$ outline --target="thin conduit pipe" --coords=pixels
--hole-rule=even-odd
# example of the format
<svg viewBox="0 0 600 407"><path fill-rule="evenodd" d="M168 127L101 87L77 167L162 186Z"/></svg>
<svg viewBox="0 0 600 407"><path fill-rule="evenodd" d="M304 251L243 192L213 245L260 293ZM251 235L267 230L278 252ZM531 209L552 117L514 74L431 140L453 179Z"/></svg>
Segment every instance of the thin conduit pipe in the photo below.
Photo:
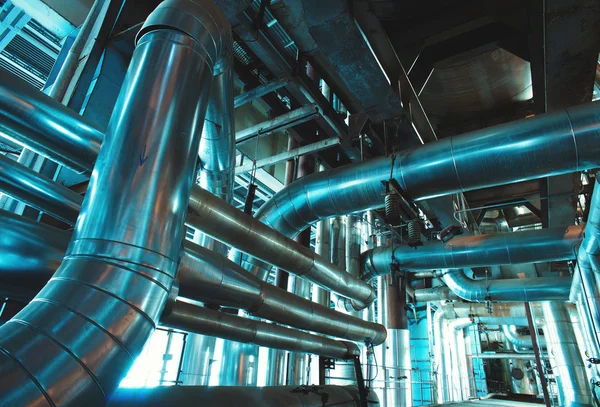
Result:
<svg viewBox="0 0 600 407"><path fill-rule="evenodd" d="M215 61L231 44L231 31L226 18L214 4L204 1L200 4L182 0L166 0L148 17L139 35L129 69L109 124L107 140L101 149L67 255L56 273L34 300L12 319L0 328L0 405L104 406L154 329L165 304L176 273L181 240L184 236L185 209L179 203L188 201L193 178L193 168L200 138L199 115L202 123L208 97L206 90ZM159 168L161 177L155 176Z"/></svg>
<svg viewBox="0 0 600 407"><path fill-rule="evenodd" d="M256 316L310 331L360 341L370 338L375 345L385 341L386 331L382 325L349 316L297 296L261 280L220 254L186 241L177 275L179 282L179 294L184 297L207 303L243 309ZM70 237L70 233L0 210L0 230L8 230L0 244L0 294L10 298L29 301L51 277L62 259Z"/></svg>

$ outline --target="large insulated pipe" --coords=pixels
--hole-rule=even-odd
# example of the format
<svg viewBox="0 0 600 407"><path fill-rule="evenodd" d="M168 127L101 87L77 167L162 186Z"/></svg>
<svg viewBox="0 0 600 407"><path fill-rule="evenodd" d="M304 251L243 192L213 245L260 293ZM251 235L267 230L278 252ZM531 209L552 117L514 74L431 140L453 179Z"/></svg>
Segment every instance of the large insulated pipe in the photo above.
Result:
<svg viewBox="0 0 600 407"><path fill-rule="evenodd" d="M280 326L276 324L268 323L253 319L245 318L187 303L178 300L161 318L161 325L204 335L215 336L229 340L255 344L261 346L298 352L309 353L335 358L344 359L350 358L360 353L357 345L352 342L339 341Z"/></svg>
<svg viewBox="0 0 600 407"><path fill-rule="evenodd" d="M431 270L463 268L496 265L506 265L554 261L572 260L576 258L576 251L583 238L583 226L570 226L558 228L533 230L518 232L465 236L456 237L445 243L438 241L424 242L423 246L414 248L404 245L398 245L375 248L362 254L363 279L368 279L389 273L391 260L402 270Z"/></svg>
<svg viewBox="0 0 600 407"><path fill-rule="evenodd" d="M107 134L91 177L90 184L66 257L56 273L40 293L16 316L0 328L0 405L104 406L139 353L158 322L175 276L181 244L184 235L185 207L193 180L193 172L214 63L231 44L230 28L226 18L215 5L207 1L166 0L150 15L138 35L136 47L107 130Z"/></svg>
<svg viewBox="0 0 600 407"><path fill-rule="evenodd" d="M261 387L233 386L198 387L192 386L161 386L152 388L132 389L121 389L113 395L107 407L162 407L170 405L175 405L181 407L229 406L245 405L251 407L274 407L278 406L295 407L322 407L326 398L325 405L344 407L363 407L358 389L353 387L327 385L318 387L311 391L304 391L296 386ZM371 391L367 396L368 406L379 406L377 396Z"/></svg>
<svg viewBox="0 0 600 407"><path fill-rule="evenodd" d="M361 320L292 294L261 280L220 254L186 241L177 276L180 285L179 294L184 297L225 306L244 309L256 316L307 330L358 341L363 341L369 338L376 344L382 343L387 335L382 325ZM0 295L28 301L36 294L51 277L61 261L69 241L70 233L0 210L0 230L7 230L0 243Z"/></svg>
<svg viewBox="0 0 600 407"><path fill-rule="evenodd" d="M385 189L381 181L389 179L390 173L412 199L419 200L482 188L595 168L600 164L598 140L600 136L600 103L588 103L552 113L516 121L447 138L403 151L392 157L384 157L362 162L311 175L281 190L257 212L256 217L276 230L287 236L294 236L309 225L321 219L382 207ZM264 264L253 261L254 266L265 268ZM520 165L514 165L515 159Z"/></svg>
<svg viewBox="0 0 600 407"><path fill-rule="evenodd" d="M368 284L357 278L346 273L322 257L294 241L279 234L250 216L238 210L213 194L197 186L193 186L189 206L187 221L191 227L200 229L223 242L260 255L277 265L327 289L354 299L353 304L359 308L372 301L375 296L374 289ZM0 157L0 189L13 197L71 224L75 223L83 198L74 192L7 158Z"/></svg>
<svg viewBox="0 0 600 407"><path fill-rule="evenodd" d="M560 407L583 407L592 406L592 398L586 372L586 368L582 360L569 314L563 302L543 302L543 311L545 322L543 327L549 352L552 362L552 367L558 391Z"/></svg>

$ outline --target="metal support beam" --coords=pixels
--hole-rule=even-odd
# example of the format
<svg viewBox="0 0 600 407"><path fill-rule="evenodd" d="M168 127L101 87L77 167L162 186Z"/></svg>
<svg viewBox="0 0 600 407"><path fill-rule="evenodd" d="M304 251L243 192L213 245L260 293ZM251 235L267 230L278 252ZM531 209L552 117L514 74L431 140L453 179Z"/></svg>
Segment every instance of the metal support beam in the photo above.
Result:
<svg viewBox="0 0 600 407"><path fill-rule="evenodd" d="M319 110L316 105L312 104L294 110L246 129L240 131L236 133L236 143L239 144L246 142L256 137L261 137L266 136L275 132L283 130L311 120L319 115Z"/></svg>
<svg viewBox="0 0 600 407"><path fill-rule="evenodd" d="M340 141L338 138L329 138L324 140L294 149L263 159L256 161L256 164L252 163L247 164L236 167L235 171L236 175L248 172L252 170L255 165L257 169L272 165L308 154L315 153L334 146L339 145Z"/></svg>
<svg viewBox="0 0 600 407"><path fill-rule="evenodd" d="M265 95L275 91L285 86L288 82L288 80L281 79L277 79L259 86L244 93L234 98L234 107L236 108L240 107L257 99Z"/></svg>
<svg viewBox="0 0 600 407"><path fill-rule="evenodd" d="M537 339L536 330L533 321L533 316L530 304L529 302L525 302L524 304L529 330L532 334L531 336L534 353L536 362L536 366L540 380L543 392L544 400L546 407L551 407L551 401L550 396L548 390L548 385L542 363L542 360L540 354L540 350Z"/></svg>

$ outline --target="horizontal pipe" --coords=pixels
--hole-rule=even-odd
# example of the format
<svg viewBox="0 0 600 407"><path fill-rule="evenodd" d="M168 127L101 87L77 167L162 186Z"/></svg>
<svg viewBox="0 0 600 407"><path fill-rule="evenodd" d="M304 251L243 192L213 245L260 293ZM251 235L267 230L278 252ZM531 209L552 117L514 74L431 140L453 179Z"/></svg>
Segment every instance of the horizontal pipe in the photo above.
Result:
<svg viewBox="0 0 600 407"><path fill-rule="evenodd" d="M244 405L250 407L281 406L292 407L322 407L324 403L323 398L326 394L327 401L325 405L352 407L364 407L360 400L360 394L357 388L353 387L324 385L317 388L313 391L303 391L296 386L258 387L213 386L209 387L183 386L161 386L152 388L130 389L122 388L112 395L106 407L162 407L172 405L183 407L218 406L233 406ZM371 391L368 395L368 406L375 406L379 405L376 394Z"/></svg>
<svg viewBox="0 0 600 407"><path fill-rule="evenodd" d="M179 282L179 295L203 302L243 309L256 316L310 331L363 342L368 339L377 345L383 342L386 336L385 328L381 325L340 313L328 307L317 304L262 281L225 257L186 240L177 275ZM70 233L0 210L0 230L7 230L0 243L0 294L10 298L29 301L50 278L62 260L70 238Z"/></svg>
<svg viewBox="0 0 600 407"><path fill-rule="evenodd" d="M31 86L15 75L3 69L0 73L0 131L9 138L41 155L59 163L78 172L90 174L93 168L105 134L91 122L70 109Z"/></svg>
<svg viewBox="0 0 600 407"><path fill-rule="evenodd" d="M376 295L374 288L358 278L347 273L310 249L282 235L253 217L238 210L199 188L194 187L189 201L187 222L188 226L199 229L210 236L243 252L249 253L279 268L310 281L322 287L354 300L355 308L362 309L373 301Z"/></svg>
<svg viewBox="0 0 600 407"><path fill-rule="evenodd" d="M338 268L322 256L317 255L311 250L280 234L210 193L197 186L193 186L189 204L187 220L188 225L202 231L220 241L250 253L258 254L262 258L281 268L327 289L352 299L356 308L361 308L371 303L375 297L375 290L368 284ZM0 189L13 197L62 220L70 224L75 224L82 203L83 197L14 161L0 157Z"/></svg>
<svg viewBox="0 0 600 407"><path fill-rule="evenodd" d="M463 270L455 270L455 272L445 274L442 279L451 291L459 297L464 300L472 302L493 301L503 302L556 301L565 301L569 299L570 289L572 279L569 277L546 277L520 278L489 280L473 280L467 277Z"/></svg>
<svg viewBox="0 0 600 407"><path fill-rule="evenodd" d="M457 300L460 298L446 286L439 287L419 289L414 290L414 301L418 303L419 302L425 302L447 300Z"/></svg>
<svg viewBox="0 0 600 407"><path fill-rule="evenodd" d="M530 360L535 360L535 353L480 353L478 354L468 354L467 357L475 359L497 359Z"/></svg>
<svg viewBox="0 0 600 407"><path fill-rule="evenodd" d="M281 131L286 129L311 120L319 115L319 111L315 104L311 104L296 109L243 130L236 132L235 139L236 143L239 144L247 142L257 137L263 137L278 131Z"/></svg>
<svg viewBox="0 0 600 407"><path fill-rule="evenodd" d="M272 348L313 354L341 359L347 359L360 354L358 346L352 342L338 341L270 323L237 316L177 300L171 309L161 317L161 325L168 327L195 333Z"/></svg>
<svg viewBox="0 0 600 407"><path fill-rule="evenodd" d="M380 247L365 252L361 255L363 267L362 279L368 280L379 275L389 274L391 258L403 270L432 270L464 268L497 265L508 265L526 263L572 260L576 258L576 250L583 238L583 226L571 226L561 228L543 229L517 232L467 236L456 237L445 243L438 241L429 241L416 248L405 245L400 245Z"/></svg>
<svg viewBox="0 0 600 407"><path fill-rule="evenodd" d="M389 179L391 173L408 196L417 201L449 194L596 168L600 165L600 103L596 102L573 107L559 111L450 137L400 152L393 157L383 157L341 167L305 177L281 190L260 208L255 217L285 235L293 237L313 223L323 219L382 207L385 189L381 181ZM271 268L256 259L244 258L252 272L266 274L259 269Z"/></svg>

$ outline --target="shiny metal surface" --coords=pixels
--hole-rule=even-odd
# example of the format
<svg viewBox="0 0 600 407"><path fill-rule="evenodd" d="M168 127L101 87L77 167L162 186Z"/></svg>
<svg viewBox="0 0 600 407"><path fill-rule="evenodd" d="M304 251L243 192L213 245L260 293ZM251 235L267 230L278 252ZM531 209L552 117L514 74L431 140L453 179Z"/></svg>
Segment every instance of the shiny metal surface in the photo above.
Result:
<svg viewBox="0 0 600 407"><path fill-rule="evenodd" d="M517 327L513 325L502 325L501 327L505 337L511 344L518 348L525 348L532 349L533 347L531 335L525 335L521 334L517 331ZM546 338L543 336L539 336L537 341L538 345L542 347L546 347Z"/></svg>
<svg viewBox="0 0 600 407"><path fill-rule="evenodd" d="M216 342L216 338L209 336L193 334L188 334L186 341L185 350L182 360L181 371L179 378L184 386L207 386L209 383L211 365L215 355L214 356Z"/></svg>
<svg viewBox="0 0 600 407"><path fill-rule="evenodd" d="M489 280L473 280L466 276L462 270L457 270L454 272L445 274L442 279L451 291L463 300L475 302L488 301L506 302L517 301L546 301L561 300L566 301L569 297L571 281L571 277L548 277L520 278Z"/></svg>
<svg viewBox="0 0 600 407"><path fill-rule="evenodd" d="M286 358L286 352L282 350L278 349L269 349L267 363L267 369L265 375L266 379L265 386L277 386L284 385L286 378L285 364Z"/></svg>
<svg viewBox="0 0 600 407"><path fill-rule="evenodd" d="M209 407L236 406L240 405L260 407L323 407L322 394L326 393L328 397L327 404L343 407L362 407L358 390L354 387L328 386L319 386L319 392L306 392L294 391L297 386L265 387L251 387L217 386L213 387L167 386L139 389L121 389L113 395L107 407L162 407L170 405L176 405L180 407ZM377 396L371 392L368 396L369 406L378 406Z"/></svg>
<svg viewBox="0 0 600 407"><path fill-rule="evenodd" d="M374 344L380 344L385 340L386 334L385 328L381 325L364 321L358 318L339 313L334 310L293 294L261 280L226 258L218 254L189 242L185 242L186 249L183 253L178 275L180 283L180 295L204 302L245 309L254 316L282 323L306 330L357 341L363 341L370 337Z"/></svg>
<svg viewBox="0 0 600 407"><path fill-rule="evenodd" d="M440 286L440 287L417 289L414 292L414 298L415 302L424 302L446 300L456 300L460 298L451 290L446 286Z"/></svg>
<svg viewBox="0 0 600 407"><path fill-rule="evenodd" d="M71 237L70 233L36 222L24 217L13 214L0 209L0 228L2 237L0 239L0 297L27 301L31 300L48 281L61 263Z"/></svg>
<svg viewBox="0 0 600 407"><path fill-rule="evenodd" d="M559 398L559 407L579 407L592 406L592 397L586 373L586 369L578 349L575 335L568 312L564 304L560 302L546 302L542 304L545 321L543 328L551 360L552 368L557 386Z"/></svg>
<svg viewBox="0 0 600 407"><path fill-rule="evenodd" d="M279 325L241 317L179 301L177 301L170 314L161 317L161 325L205 335L216 336L221 338L273 348L310 353L337 358L347 358L359 353L358 347L353 342L339 341L284 327Z"/></svg>
<svg viewBox="0 0 600 407"><path fill-rule="evenodd" d="M318 285L365 304L371 303L375 296L374 289L359 279L352 277L309 249L288 238L283 237L275 231L251 216L236 209L198 187L194 187L189 203L187 222L189 226L199 229L207 234L244 252L252 253L262 259L297 276L304 278ZM265 278L270 268L270 265L260 273L258 277Z"/></svg>
<svg viewBox="0 0 600 407"><path fill-rule="evenodd" d="M0 191L12 197L17 200L24 202L34 208L47 213L71 225L75 225L84 198L75 192L56 183L24 165L10 159L3 155L0 155Z"/></svg>
<svg viewBox="0 0 600 407"><path fill-rule="evenodd" d="M410 347L410 331L407 329L388 329L388 338L386 341L386 365L389 376L386 387L386 399L389 406L412 406L412 367Z"/></svg>
<svg viewBox="0 0 600 407"><path fill-rule="evenodd" d="M223 342L223 350L219 359L218 384L226 386L256 386L258 375L257 367L258 351L258 346L252 343L244 343L231 340L227 340Z"/></svg>
<svg viewBox="0 0 600 407"><path fill-rule="evenodd" d="M230 53L222 63L221 73L213 78L205 121L199 149L200 168L199 175L199 185L204 189L210 192L230 203L232 197L235 171L235 121L233 101L234 97L233 71L232 66L234 56Z"/></svg>
<svg viewBox="0 0 600 407"><path fill-rule="evenodd" d="M215 45L214 49L206 49L192 38L164 23L159 30L148 29L139 39L107 130L107 137L101 149L67 255L56 273L35 299L15 317L0 328L0 405L103 406L139 353L158 322L176 272L180 246L184 231L185 208L193 178L193 167L198 148L202 123L208 95L204 90L212 77L211 67L205 61L218 54L221 41L215 33L205 32L198 40ZM191 18L197 23L213 19L221 12L209 3L204 3L205 8Z"/></svg>
<svg viewBox="0 0 600 407"><path fill-rule="evenodd" d="M322 221L317 223L316 232L315 250L316 254L328 258L330 251L330 228L329 221ZM329 291L315 285L313 289L312 301L328 308L330 307L331 296Z"/></svg>
<svg viewBox="0 0 600 407"><path fill-rule="evenodd" d="M34 88L18 77L3 69L0 73L0 131L12 139L37 153L79 172L91 173L105 135L95 125L75 112Z"/></svg>
<svg viewBox="0 0 600 407"><path fill-rule="evenodd" d="M179 267L177 277L179 281L179 295L204 302L244 309L256 316L300 328L329 335L360 341L370 337L375 344L383 343L386 335L385 328L381 325L340 313L334 310L295 295L263 281L221 255L186 240ZM70 234L59 230L0 210L0 225L13 226L14 233L7 234L6 245L1 247L0 276L0 291L12 298L31 299L50 278L58 266L66 249Z"/></svg>
<svg viewBox="0 0 600 407"><path fill-rule="evenodd" d="M598 145L597 140L600 135L600 103L589 103L553 113L538 116L451 137L398 153L394 162L393 176L410 197L420 200L448 194L594 168L598 166ZM383 207L384 188L381 181L389 178L392 161L390 157L382 157L310 175L286 187L279 192L256 213L256 218L287 236L294 236L314 222L326 218ZM261 269L266 266L255 260L247 259L254 266Z"/></svg>
<svg viewBox="0 0 600 407"><path fill-rule="evenodd" d="M436 374L436 388L437 402L442 403L450 401L462 396L462 385L454 381L456 375L460 375L459 370L459 355L453 353L453 349L457 349L456 345L452 348L450 340L456 341L454 331L459 330L476 323L499 325L509 324L516 325L527 325L527 319L524 304L519 302L511 303L491 303L489 309L486 303L449 303L440 307L434 314L433 323L434 347L434 370ZM532 309L537 316L541 316L541 305L533 302ZM453 374L452 368L456 369Z"/></svg>
<svg viewBox="0 0 600 407"><path fill-rule="evenodd" d="M361 255L363 267L362 279L369 279L377 275L388 274L390 261L392 257L402 270L434 270L496 265L504 265L550 261L573 260L576 256L576 250L583 238L583 228L579 226L570 226L566 228L543 229L509 233L502 233L486 235L460 236L452 239L446 243L439 241L424 242L423 246L414 249L404 245L399 245L376 248Z"/></svg>

